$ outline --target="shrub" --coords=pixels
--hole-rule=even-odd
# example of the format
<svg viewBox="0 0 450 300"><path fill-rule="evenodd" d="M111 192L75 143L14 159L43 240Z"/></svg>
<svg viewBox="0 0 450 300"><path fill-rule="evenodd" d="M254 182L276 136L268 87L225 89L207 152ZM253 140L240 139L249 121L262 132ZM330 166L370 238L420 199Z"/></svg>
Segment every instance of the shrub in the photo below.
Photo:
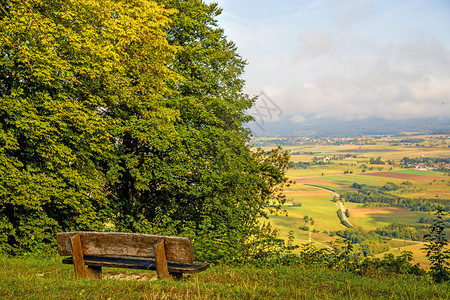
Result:
<svg viewBox="0 0 450 300"><path fill-rule="evenodd" d="M422 249L426 251L426 256L431 264L430 273L436 283L446 282L450 280L450 269L449 267L450 251L446 248L448 244L447 238L445 234L445 225L443 219L444 213L442 209L438 208L435 213L436 218L430 227L430 233L425 236L425 240L429 240L429 244L426 244L424 248Z"/></svg>

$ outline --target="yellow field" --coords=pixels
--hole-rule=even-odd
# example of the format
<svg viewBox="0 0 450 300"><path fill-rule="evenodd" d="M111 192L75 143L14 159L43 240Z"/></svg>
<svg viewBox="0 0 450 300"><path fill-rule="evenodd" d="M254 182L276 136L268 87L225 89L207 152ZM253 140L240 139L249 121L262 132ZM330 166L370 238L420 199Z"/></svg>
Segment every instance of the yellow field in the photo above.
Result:
<svg viewBox="0 0 450 300"><path fill-rule="evenodd" d="M421 249L425 246L424 245L423 243L418 243L408 244L408 242L406 242L404 246L399 246L391 248L389 251L375 256L376 257L382 258L385 254L390 253L391 253L396 256L400 255L404 251L411 251L413 254L414 263L419 263L421 268L428 269L429 269L430 265L430 263L427 258L426 259L425 252Z"/></svg>
<svg viewBox="0 0 450 300"><path fill-rule="evenodd" d="M360 204L350 203L346 203L345 206L349 208L350 216L349 221L356 226L361 227L367 230L373 230L379 227L388 225L392 223L411 224L418 224L418 220L422 217L430 218L430 214L425 212L411 211L407 209L394 207L358 207Z"/></svg>

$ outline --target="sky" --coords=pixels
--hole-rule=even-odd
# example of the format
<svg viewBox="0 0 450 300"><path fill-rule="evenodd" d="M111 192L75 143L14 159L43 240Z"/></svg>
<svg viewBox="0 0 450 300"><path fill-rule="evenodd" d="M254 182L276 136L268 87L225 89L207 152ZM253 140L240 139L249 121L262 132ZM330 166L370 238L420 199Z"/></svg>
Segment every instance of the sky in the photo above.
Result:
<svg viewBox="0 0 450 300"><path fill-rule="evenodd" d="M307 118L332 118L346 120L364 119L372 117L391 119L406 119L420 117L430 117L450 120L450 0L287 0L215 0L224 11L218 18L219 26L223 28L229 40L235 42L239 53L248 63L244 77L246 84L245 92L251 95L261 95L273 110L269 121L275 121L283 117L297 123L303 122Z"/></svg>

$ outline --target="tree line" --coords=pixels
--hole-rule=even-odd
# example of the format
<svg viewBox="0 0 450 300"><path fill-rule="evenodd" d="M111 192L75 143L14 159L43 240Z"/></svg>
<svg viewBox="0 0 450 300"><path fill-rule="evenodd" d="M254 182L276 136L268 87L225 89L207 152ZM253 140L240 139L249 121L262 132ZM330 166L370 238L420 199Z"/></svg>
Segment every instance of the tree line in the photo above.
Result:
<svg viewBox="0 0 450 300"><path fill-rule="evenodd" d="M222 10L215 4L207 4L199 0L136 0L24 1L7 0L0 3L0 252L14 254L55 248L54 234L61 231L113 229L119 231L182 235L193 237L197 258L212 261L243 260L273 246L275 235L269 225L259 222L271 211L277 211L284 201L283 188L288 182L285 172L290 163L288 154L280 149L251 151L248 144L251 134L243 125L251 119L245 112L256 100L244 93L242 76L246 62L238 53L235 44L227 39L216 21ZM268 204L272 205L269 212L265 208Z"/></svg>
<svg viewBox="0 0 450 300"><path fill-rule="evenodd" d="M402 158L401 163L405 166L411 166L415 164L425 163L427 166L431 166L435 164L446 164L450 163L450 159L448 158L437 158L423 157L419 157L413 158L406 157Z"/></svg>
<svg viewBox="0 0 450 300"><path fill-rule="evenodd" d="M350 187L351 187L357 190L348 192L342 194L342 198L349 202L358 203L362 203L366 206L387 206L407 208L416 211L424 211L428 212L435 211L438 207L442 207L446 211L450 210L450 199L421 199L423 198L416 199L401 197L387 193L389 191L393 191L399 189L399 186L393 183L389 182L379 188L371 188L364 184L353 183Z"/></svg>

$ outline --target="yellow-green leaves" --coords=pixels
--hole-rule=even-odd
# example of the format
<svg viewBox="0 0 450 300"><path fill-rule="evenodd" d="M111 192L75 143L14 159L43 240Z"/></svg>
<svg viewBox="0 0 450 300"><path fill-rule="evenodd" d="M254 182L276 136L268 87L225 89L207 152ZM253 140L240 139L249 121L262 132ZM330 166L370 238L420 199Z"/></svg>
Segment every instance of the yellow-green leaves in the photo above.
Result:
<svg viewBox="0 0 450 300"><path fill-rule="evenodd" d="M106 180L109 162L117 162L116 147L127 133L134 131L130 136L141 144L152 143L156 135L158 141L174 132L170 128L179 113L164 106L164 98L171 92L167 85L178 78L168 67L177 48L168 44L164 31L169 25L171 11L146 0L121 1L107 0L12 0L0 1L0 241L8 243L8 251L31 250L42 242L47 242L56 230L98 229L103 227L108 202ZM39 228L27 224L32 217Z"/></svg>

